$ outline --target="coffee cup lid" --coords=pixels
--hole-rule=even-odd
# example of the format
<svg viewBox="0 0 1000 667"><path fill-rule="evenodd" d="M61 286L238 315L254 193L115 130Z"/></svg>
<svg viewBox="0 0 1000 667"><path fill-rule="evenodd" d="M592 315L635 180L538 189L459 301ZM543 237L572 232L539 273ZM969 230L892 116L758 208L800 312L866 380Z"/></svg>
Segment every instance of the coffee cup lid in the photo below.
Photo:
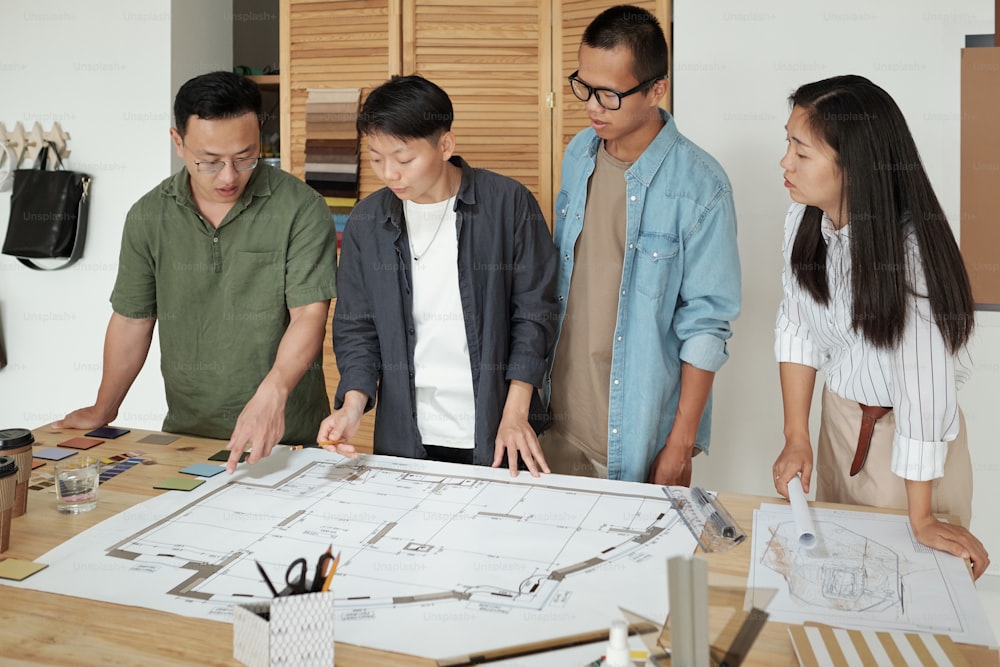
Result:
<svg viewBox="0 0 1000 667"><path fill-rule="evenodd" d="M16 473L18 468L15 459L12 457L4 456L0 456L0 477L5 477L11 474Z"/></svg>
<svg viewBox="0 0 1000 667"><path fill-rule="evenodd" d="M30 444L34 443L34 438L31 430L20 428L13 428L9 429L4 429L0 430L0 450L11 449L16 449L26 444Z"/></svg>

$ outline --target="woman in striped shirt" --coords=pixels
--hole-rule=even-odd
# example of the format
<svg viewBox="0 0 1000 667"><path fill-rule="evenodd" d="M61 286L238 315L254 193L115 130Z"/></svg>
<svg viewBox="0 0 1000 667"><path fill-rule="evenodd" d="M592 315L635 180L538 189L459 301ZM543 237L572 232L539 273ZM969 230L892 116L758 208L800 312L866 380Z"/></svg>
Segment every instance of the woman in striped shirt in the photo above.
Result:
<svg viewBox="0 0 1000 667"><path fill-rule="evenodd" d="M967 527L971 516L972 473L963 419L956 392L972 367L966 347L974 326L972 290L952 231L931 186L902 113L886 91L860 76L841 76L801 86L791 97L792 110L786 126L788 147L780 165L793 203L785 222L783 296L777 319L775 347L782 389L785 444L773 467L775 488L787 497L787 482L798 473L807 493L814 465L809 433L809 414L817 368L825 372L821 424L817 453L817 500L908 510L912 531L921 543L971 560L976 579L990 562L983 544L963 526L937 521L933 512L956 514Z"/></svg>

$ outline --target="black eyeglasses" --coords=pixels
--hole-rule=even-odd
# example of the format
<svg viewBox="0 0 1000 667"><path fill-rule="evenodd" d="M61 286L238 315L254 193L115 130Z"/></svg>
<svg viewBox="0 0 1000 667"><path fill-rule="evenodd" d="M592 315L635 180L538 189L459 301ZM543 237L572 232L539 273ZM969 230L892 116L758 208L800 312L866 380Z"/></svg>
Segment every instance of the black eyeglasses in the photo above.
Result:
<svg viewBox="0 0 1000 667"><path fill-rule="evenodd" d="M601 106L608 110L620 110L622 98L647 90L657 82L666 77L660 76L652 78L625 92L619 92L609 89L592 87L579 79L577 70L567 78L575 96L580 100L586 102L593 94Z"/></svg>
<svg viewBox="0 0 1000 667"><path fill-rule="evenodd" d="M236 172L245 172L255 169L260 158L258 157L248 157L246 158L238 158L229 162L223 161L195 161L196 169L198 173L210 174L219 173L225 168L226 164L231 164Z"/></svg>

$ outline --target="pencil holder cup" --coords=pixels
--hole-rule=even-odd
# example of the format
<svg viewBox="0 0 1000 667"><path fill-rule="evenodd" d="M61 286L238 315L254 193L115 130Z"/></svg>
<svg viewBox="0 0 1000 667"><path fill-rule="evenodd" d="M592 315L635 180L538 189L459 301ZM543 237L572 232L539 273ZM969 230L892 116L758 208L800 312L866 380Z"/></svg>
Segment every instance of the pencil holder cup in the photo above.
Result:
<svg viewBox="0 0 1000 667"><path fill-rule="evenodd" d="M268 602L241 604L233 607L233 657L248 667L269 667L285 665L292 667L332 667L334 663L334 597L332 591L295 595L279 596Z"/></svg>

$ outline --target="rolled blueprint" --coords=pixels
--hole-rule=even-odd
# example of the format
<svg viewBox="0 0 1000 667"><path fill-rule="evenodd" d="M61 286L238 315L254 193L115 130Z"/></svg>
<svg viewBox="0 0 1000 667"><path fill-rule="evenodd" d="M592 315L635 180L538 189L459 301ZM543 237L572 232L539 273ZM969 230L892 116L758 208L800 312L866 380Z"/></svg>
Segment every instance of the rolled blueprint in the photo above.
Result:
<svg viewBox="0 0 1000 667"><path fill-rule="evenodd" d="M816 535L808 505L802 487L800 478L797 474L787 483L788 495L797 532L800 546L806 549L813 549L817 543Z"/></svg>

